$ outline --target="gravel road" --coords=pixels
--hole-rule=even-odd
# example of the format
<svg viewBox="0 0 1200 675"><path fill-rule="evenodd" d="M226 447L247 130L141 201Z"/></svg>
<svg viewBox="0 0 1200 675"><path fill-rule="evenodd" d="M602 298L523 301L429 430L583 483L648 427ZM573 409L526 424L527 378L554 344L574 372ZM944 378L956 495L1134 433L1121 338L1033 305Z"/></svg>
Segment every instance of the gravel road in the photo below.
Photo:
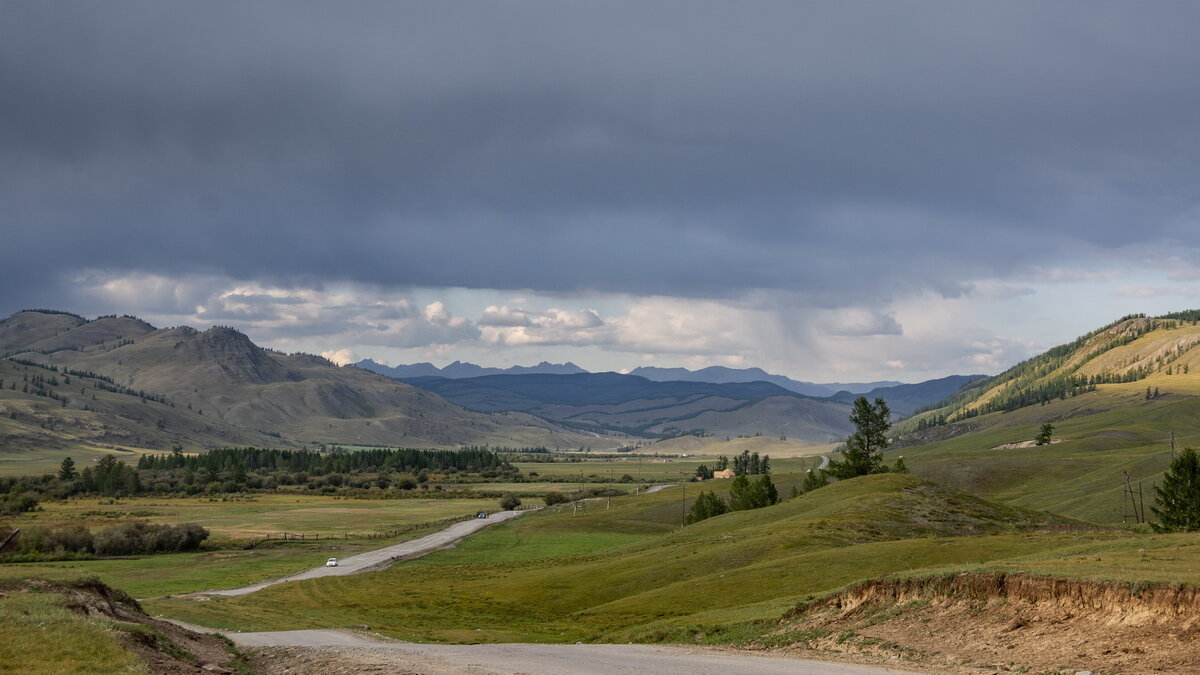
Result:
<svg viewBox="0 0 1200 675"><path fill-rule="evenodd" d="M368 635L336 630L303 630L265 633L231 633L227 634L241 647L302 649L271 649L268 653L269 672L318 673L325 675L364 672L406 672L434 675L483 674L626 675L649 673L668 675L895 675L914 672L871 666L744 653L713 648L653 645L583 644L534 644L530 643L459 645L422 644L376 639Z"/></svg>
<svg viewBox="0 0 1200 675"><path fill-rule="evenodd" d="M286 577L228 590L204 591L204 595L238 596L248 594L279 583L321 577L346 575L381 569L399 560L420 556L451 545L471 534L490 525L520 516L525 511L504 511L490 515L486 520L475 518L453 524L447 528L417 539L339 559L339 567L319 567Z"/></svg>

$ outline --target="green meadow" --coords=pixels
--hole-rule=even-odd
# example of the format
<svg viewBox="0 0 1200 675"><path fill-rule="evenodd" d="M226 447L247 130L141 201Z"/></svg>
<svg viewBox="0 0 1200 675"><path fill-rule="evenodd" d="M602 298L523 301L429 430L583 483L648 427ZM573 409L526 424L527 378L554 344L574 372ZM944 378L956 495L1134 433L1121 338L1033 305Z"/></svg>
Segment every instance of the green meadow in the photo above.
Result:
<svg viewBox="0 0 1200 675"><path fill-rule="evenodd" d="M1134 489L1140 481L1148 518L1154 498L1153 486L1170 463L1170 433L1175 431L1177 447L1200 446L1200 430L1194 421L1200 418L1200 398L1170 397L1145 402L1143 384L1132 392L1130 385L1104 385L1096 392L1042 406L1034 406L1005 414L995 413L977 419L983 430L960 437L917 447L894 450L885 455L889 462L901 454L914 474L996 500L1105 524L1124 523L1124 475L1127 471ZM1045 447L1000 448L1005 444L1033 439L1041 423L1053 420L1055 442ZM1136 406L1102 410L1130 398L1136 399ZM1059 420L1065 415L1089 410L1103 411Z"/></svg>
<svg viewBox="0 0 1200 675"><path fill-rule="evenodd" d="M177 598L150 601L153 611L214 627L255 630L350 626L365 622L384 634L411 640L462 642L499 641L653 641L679 638L683 629L712 637L737 624L774 621L795 604L861 579L890 574L1019 565L1042 559L1047 566L1082 551L1112 551L1111 578L1139 581L1143 573L1125 565L1121 553L1142 548L1169 551L1198 544L1190 535L1153 536L1090 526L1051 515L990 502L910 476L885 474L842 482L764 509L731 513L680 529L680 488L647 495L613 498L611 508L593 502L585 515L568 506L544 510L482 532L458 547L371 574L312 580L273 587L248 596L199 602ZM1200 571L1179 568L1163 572L1181 581L1200 582ZM707 486L722 490L729 481L714 481Z"/></svg>
<svg viewBox="0 0 1200 675"><path fill-rule="evenodd" d="M18 528L83 526L93 530L135 520L165 523L197 522L212 531L213 537L200 552L150 555L112 559L0 564L0 578L32 576L64 581L92 575L139 598L235 587L292 574L320 565L329 557L342 557L423 536L449 521L468 518L482 510L498 510L494 499L353 499L315 495L262 494L235 498L204 498L78 499L46 503L43 510L7 519L8 523ZM276 537L283 531L306 534L305 541L262 540L269 532ZM368 539L362 535L385 533L389 536Z"/></svg>

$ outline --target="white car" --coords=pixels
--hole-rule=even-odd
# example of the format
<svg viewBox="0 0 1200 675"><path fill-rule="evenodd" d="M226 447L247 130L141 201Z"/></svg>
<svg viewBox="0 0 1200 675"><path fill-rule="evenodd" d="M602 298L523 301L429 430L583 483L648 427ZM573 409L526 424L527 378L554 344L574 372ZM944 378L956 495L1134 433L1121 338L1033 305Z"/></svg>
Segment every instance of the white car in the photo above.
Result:
<svg viewBox="0 0 1200 675"><path fill-rule="evenodd" d="M324 566L329 567L338 567L338 558L329 558Z"/></svg>

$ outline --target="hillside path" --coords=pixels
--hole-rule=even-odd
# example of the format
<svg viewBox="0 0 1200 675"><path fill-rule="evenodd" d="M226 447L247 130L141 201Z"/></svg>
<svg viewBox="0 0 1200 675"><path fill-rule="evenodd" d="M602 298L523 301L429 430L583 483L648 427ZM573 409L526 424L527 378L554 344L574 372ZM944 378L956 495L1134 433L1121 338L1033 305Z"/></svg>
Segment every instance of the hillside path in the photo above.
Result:
<svg viewBox="0 0 1200 675"><path fill-rule="evenodd" d="M525 511L502 511L485 518L474 518L456 523L444 529L417 539L339 559L337 567L318 567L293 575L233 589L203 591L198 594L207 595L238 596L248 594L279 583L330 576L341 576L382 569L397 561L420 556L450 546L469 535L495 523L503 522L522 515Z"/></svg>
<svg viewBox="0 0 1200 675"><path fill-rule="evenodd" d="M366 634L335 630L300 630L262 633L226 633L240 647L304 647L301 663L317 672L334 674L391 669L435 675L483 674L630 675L649 672L666 675L895 675L917 671L758 654L704 647L630 644L544 644L522 643L461 645L410 643L376 638ZM273 655L272 665L285 665L276 661L280 655Z"/></svg>

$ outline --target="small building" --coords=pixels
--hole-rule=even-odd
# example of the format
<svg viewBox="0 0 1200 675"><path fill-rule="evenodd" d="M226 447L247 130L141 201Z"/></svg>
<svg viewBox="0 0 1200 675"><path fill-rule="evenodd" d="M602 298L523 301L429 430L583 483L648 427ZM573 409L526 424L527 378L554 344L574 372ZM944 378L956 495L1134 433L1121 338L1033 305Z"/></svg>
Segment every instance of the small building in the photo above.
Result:
<svg viewBox="0 0 1200 675"><path fill-rule="evenodd" d="M713 471L713 479L733 478L736 475L732 469L727 469L719 471Z"/></svg>

